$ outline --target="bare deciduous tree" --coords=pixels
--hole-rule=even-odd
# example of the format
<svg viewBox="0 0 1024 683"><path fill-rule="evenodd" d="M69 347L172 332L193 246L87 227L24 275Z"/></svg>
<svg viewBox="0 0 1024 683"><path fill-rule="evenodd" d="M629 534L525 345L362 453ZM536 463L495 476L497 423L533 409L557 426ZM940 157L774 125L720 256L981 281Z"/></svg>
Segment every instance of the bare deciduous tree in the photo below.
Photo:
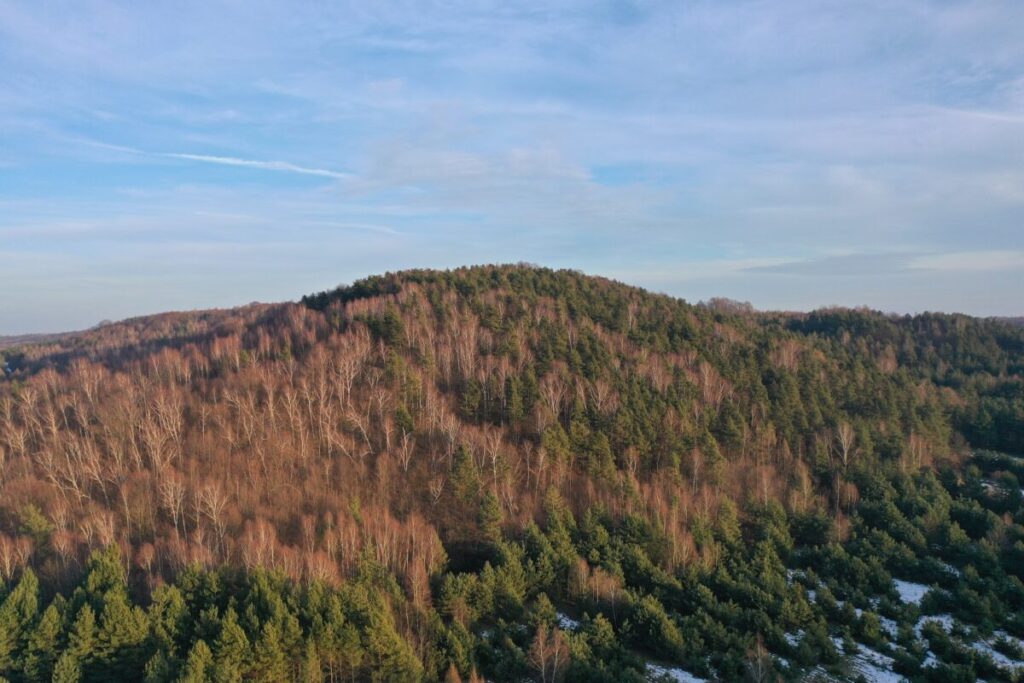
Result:
<svg viewBox="0 0 1024 683"><path fill-rule="evenodd" d="M558 628L549 631L546 625L540 624L538 628L528 654L529 662L536 673L541 683L553 683L561 679L569 662L569 651L564 635Z"/></svg>

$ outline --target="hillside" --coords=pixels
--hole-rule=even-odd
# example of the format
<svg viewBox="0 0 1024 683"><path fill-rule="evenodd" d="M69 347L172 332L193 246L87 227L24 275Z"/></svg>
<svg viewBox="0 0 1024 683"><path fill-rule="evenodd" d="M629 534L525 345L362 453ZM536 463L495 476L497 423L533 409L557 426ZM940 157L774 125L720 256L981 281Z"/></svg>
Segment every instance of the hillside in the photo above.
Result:
<svg viewBox="0 0 1024 683"><path fill-rule="evenodd" d="M0 677L24 680L121 680L408 680L643 680L657 673L755 680L872 676L871 666L919 680L1021 680L1024 630L1024 461L1009 454L1024 454L1024 329L1000 321L939 314L899 317L846 308L791 315L695 305L601 278L524 266L488 266L445 271L409 271L370 278L291 303L141 318L0 351L9 371L0 381L0 580ZM915 598L900 589L919 585L928 592Z"/></svg>

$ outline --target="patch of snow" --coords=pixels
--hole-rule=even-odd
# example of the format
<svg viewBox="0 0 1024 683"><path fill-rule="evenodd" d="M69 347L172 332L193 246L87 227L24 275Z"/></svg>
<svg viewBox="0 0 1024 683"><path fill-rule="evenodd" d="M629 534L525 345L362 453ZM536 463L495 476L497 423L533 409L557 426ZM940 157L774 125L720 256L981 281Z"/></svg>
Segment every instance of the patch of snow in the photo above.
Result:
<svg viewBox="0 0 1024 683"><path fill-rule="evenodd" d="M892 671L893 658L866 647L860 645L860 651L851 658L852 667L871 683L900 683L906 679Z"/></svg>
<svg viewBox="0 0 1024 683"><path fill-rule="evenodd" d="M902 683L907 679L891 670L885 669L878 666L871 662L855 658L852 667L870 683Z"/></svg>
<svg viewBox="0 0 1024 683"><path fill-rule="evenodd" d="M795 633L786 633L784 637L789 645L793 647L797 647L804 634L804 630L802 629Z"/></svg>
<svg viewBox="0 0 1024 683"><path fill-rule="evenodd" d="M818 681L822 681L833 682L838 680L825 669L819 665L807 673L807 675L801 680Z"/></svg>
<svg viewBox="0 0 1024 683"><path fill-rule="evenodd" d="M879 616L880 623L883 631L892 639L896 639L898 632L898 625L894 620L883 616Z"/></svg>
<svg viewBox="0 0 1024 683"><path fill-rule="evenodd" d="M954 576L959 577L962 575L959 569L949 563L941 562L940 564L945 571Z"/></svg>
<svg viewBox="0 0 1024 683"><path fill-rule="evenodd" d="M997 639L1002 638L1016 644L1020 648L1024 649L1024 640L1018 638L1010 634L1003 630L998 630L993 635L993 637L990 642L993 642Z"/></svg>
<svg viewBox="0 0 1024 683"><path fill-rule="evenodd" d="M564 630L574 631L580 626L580 622L561 612L557 612L558 626Z"/></svg>
<svg viewBox="0 0 1024 683"><path fill-rule="evenodd" d="M837 608L841 610L845 607L847 601L843 600L836 599L835 601ZM863 615L863 609L858 607L853 607L855 615L859 618Z"/></svg>
<svg viewBox="0 0 1024 683"><path fill-rule="evenodd" d="M930 614L927 616L922 616L918 622L913 625L913 633L919 640L923 639L925 625L929 622L937 622L947 634L953 629L953 619L952 614Z"/></svg>
<svg viewBox="0 0 1024 683"><path fill-rule="evenodd" d="M901 600L905 603L910 604L919 605L922 599L929 589L929 587L919 583L915 583L898 579L894 579L894 583Z"/></svg>
<svg viewBox="0 0 1024 683"><path fill-rule="evenodd" d="M954 619L951 614L940 614L938 615L931 615L922 617L915 626L915 634L918 638L922 638L922 631L923 627L927 622L932 621L938 622L947 633L953 629Z"/></svg>
<svg viewBox="0 0 1024 683"><path fill-rule="evenodd" d="M1000 652L995 650L988 643L981 642L972 644L972 646L975 651L989 655L997 665L1011 669L1019 666L1019 663Z"/></svg>
<svg viewBox="0 0 1024 683"><path fill-rule="evenodd" d="M667 677L671 680L677 683L706 683L704 679L698 677L683 669L676 667L672 668L651 663L647 663L645 669L646 674L651 678L660 678Z"/></svg>
<svg viewBox="0 0 1024 683"><path fill-rule="evenodd" d="M1023 664L994 649L990 642L979 641L970 646L980 653L984 653L990 656L997 665L1013 670L1019 667L1024 668Z"/></svg>

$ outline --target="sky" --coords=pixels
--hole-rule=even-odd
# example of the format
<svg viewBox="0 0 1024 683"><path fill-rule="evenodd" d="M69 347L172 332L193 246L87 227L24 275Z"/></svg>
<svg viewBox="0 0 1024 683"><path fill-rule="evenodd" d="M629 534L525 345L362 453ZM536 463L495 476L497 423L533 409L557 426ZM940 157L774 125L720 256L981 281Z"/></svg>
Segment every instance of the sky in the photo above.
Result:
<svg viewBox="0 0 1024 683"><path fill-rule="evenodd" d="M807 310L826 305L863 305L894 312L941 310L986 315L1024 315L1024 4L1018 0L743 1L423 2L65 2L0 0L0 335L75 329L145 313L287 300L390 269L523 261L603 275L695 301L723 295L766 309Z"/></svg>

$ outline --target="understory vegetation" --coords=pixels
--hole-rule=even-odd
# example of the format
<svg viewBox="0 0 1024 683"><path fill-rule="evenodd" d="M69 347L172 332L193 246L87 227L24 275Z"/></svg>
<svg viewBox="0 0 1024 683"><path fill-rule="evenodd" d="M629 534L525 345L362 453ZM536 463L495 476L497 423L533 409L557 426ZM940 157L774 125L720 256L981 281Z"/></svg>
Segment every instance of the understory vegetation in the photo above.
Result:
<svg viewBox="0 0 1024 683"><path fill-rule="evenodd" d="M724 300L698 306L603 279L523 265L393 273L286 304L140 318L0 354L0 676L10 681L468 681L818 680L1021 681L1024 672L1024 328L954 315L889 316L867 310L829 309L806 314L760 313Z"/></svg>

